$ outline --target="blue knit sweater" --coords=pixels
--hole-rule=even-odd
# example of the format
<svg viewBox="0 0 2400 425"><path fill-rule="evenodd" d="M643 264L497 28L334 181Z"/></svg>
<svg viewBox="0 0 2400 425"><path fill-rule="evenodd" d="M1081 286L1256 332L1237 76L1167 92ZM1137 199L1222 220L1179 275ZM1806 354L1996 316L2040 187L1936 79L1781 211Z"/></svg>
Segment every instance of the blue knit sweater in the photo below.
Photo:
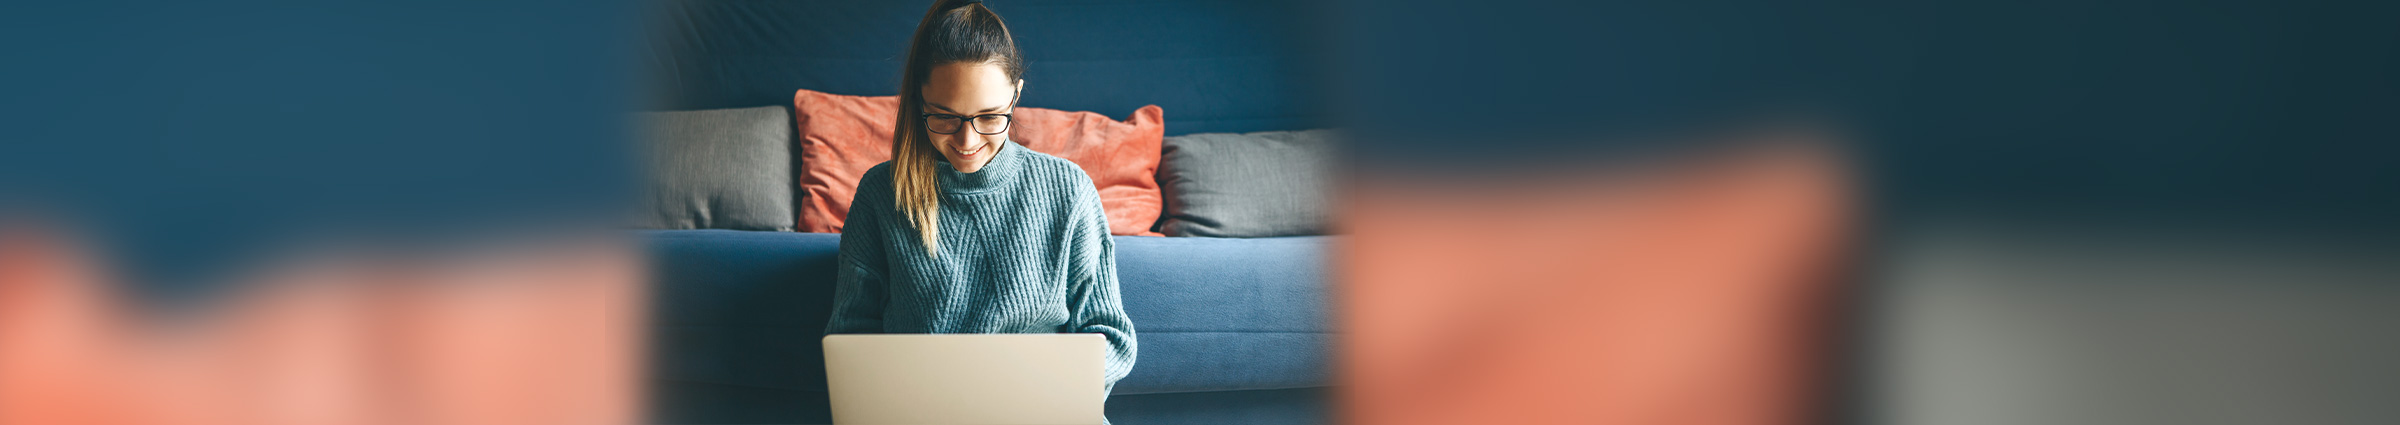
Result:
<svg viewBox="0 0 2400 425"><path fill-rule="evenodd" d="M842 232L834 309L826 333L1101 333L1111 345L1104 374L1107 388L1129 373L1136 359L1136 331L1122 309L1109 226L1092 180L1072 162L1025 148L1013 142L1003 143L990 161L975 173L959 173L945 161L937 165L940 194L939 256L928 256L916 229L896 209L890 161L873 167L862 176Z"/></svg>

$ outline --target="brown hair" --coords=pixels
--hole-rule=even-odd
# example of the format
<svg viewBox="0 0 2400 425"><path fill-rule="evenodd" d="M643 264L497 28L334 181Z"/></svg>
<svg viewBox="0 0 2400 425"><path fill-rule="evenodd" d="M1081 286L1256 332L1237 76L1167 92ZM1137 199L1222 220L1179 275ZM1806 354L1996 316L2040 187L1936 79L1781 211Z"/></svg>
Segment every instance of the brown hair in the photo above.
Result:
<svg viewBox="0 0 2400 425"><path fill-rule="evenodd" d="M892 181L897 209L916 228L929 256L938 256L938 235L939 197L936 158L939 154L929 140L920 113L923 107L922 88L934 67L963 62L996 64L1012 81L1021 79L1024 71L1023 60L1003 20L976 0L937 0L924 17L912 38L898 95L900 101L892 143Z"/></svg>

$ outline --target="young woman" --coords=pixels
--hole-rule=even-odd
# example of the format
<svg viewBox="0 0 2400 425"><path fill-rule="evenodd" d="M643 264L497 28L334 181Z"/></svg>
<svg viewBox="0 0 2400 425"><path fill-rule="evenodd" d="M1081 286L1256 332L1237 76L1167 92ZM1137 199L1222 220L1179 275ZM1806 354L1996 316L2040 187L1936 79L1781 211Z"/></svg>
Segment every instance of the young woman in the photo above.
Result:
<svg viewBox="0 0 2400 425"><path fill-rule="evenodd" d="M892 161L873 166L861 178L842 232L836 299L828 333L1101 333L1111 344L1105 372L1107 389L1130 372L1136 357L1135 329L1121 308L1109 226L1092 180L1074 163L1025 148L1009 139L1011 112L1023 88L1023 60L1001 18L975 0L938 0L917 28L904 66Z"/></svg>

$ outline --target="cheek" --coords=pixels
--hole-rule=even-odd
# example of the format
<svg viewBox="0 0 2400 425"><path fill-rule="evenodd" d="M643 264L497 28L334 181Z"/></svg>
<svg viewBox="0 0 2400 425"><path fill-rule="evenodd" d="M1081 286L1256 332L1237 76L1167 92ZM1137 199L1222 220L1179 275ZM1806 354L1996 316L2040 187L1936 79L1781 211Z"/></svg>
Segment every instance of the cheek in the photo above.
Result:
<svg viewBox="0 0 2400 425"><path fill-rule="evenodd" d="M926 132L926 140L931 144L935 146L937 151L946 154L950 152L950 146L954 145L955 139L959 135L951 134L953 135L935 134L930 132Z"/></svg>

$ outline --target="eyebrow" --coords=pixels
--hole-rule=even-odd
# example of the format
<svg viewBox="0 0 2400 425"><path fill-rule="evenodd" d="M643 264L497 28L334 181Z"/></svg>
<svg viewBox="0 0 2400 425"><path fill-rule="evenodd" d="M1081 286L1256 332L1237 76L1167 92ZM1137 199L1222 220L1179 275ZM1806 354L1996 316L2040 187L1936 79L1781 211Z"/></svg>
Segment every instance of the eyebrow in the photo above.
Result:
<svg viewBox="0 0 2400 425"><path fill-rule="evenodd" d="M933 102L920 100L925 104L939 109L957 114L957 110ZM1005 105L1001 105L974 112L977 114L995 112L1007 106Z"/></svg>

